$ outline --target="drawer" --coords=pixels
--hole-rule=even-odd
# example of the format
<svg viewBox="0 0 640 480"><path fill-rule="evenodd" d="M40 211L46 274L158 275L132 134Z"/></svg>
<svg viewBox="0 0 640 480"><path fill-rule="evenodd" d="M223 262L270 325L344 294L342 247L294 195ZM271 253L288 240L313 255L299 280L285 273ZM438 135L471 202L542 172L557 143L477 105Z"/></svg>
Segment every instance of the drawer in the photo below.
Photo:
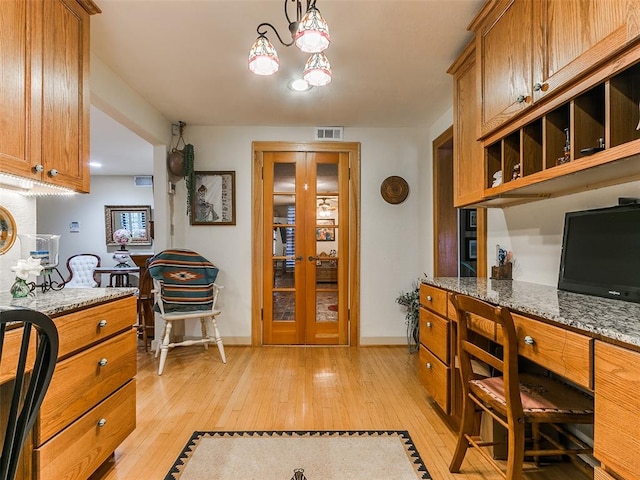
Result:
<svg viewBox="0 0 640 480"><path fill-rule="evenodd" d="M420 284L420 304L426 308L435 312L447 318L447 292L439 288L424 284Z"/></svg>
<svg viewBox="0 0 640 480"><path fill-rule="evenodd" d="M136 427L136 395L135 380L133 380L92 409L44 445L34 451L35 473L35 480L84 480L100 466ZM104 426L99 426L100 419L105 421Z"/></svg>
<svg viewBox="0 0 640 480"><path fill-rule="evenodd" d="M137 342L135 330L130 330L58 363L41 408L34 440L36 446L40 445L97 404L136 375L137 365L136 348ZM105 366L100 366L99 362L105 358L107 362Z"/></svg>
<svg viewBox="0 0 640 480"><path fill-rule="evenodd" d="M434 354L443 362L448 365L449 363L449 354L450 336L449 321L421 307L419 311L420 319L420 343L428 349Z"/></svg>
<svg viewBox="0 0 640 480"><path fill-rule="evenodd" d="M136 322L136 297L132 296L58 317L54 319L59 335L59 349L58 358L63 358L76 351L100 341L133 326Z"/></svg>
<svg viewBox="0 0 640 480"><path fill-rule="evenodd" d="M595 413L594 436L594 454L609 470L619 474L622 479L637 479L640 471L640 438L638 434L638 420L640 416L640 399L637 394L640 390L640 354L623 348L598 341L595 347Z"/></svg>
<svg viewBox="0 0 640 480"><path fill-rule="evenodd" d="M0 385L15 378L23 334L23 328L19 327L6 331L4 341L2 345L2 354L0 364ZM33 364L33 360L35 356L35 341L36 335L32 329L29 351L27 355L27 364L26 368L29 372Z"/></svg>
<svg viewBox="0 0 640 480"><path fill-rule="evenodd" d="M520 355L549 370L585 388L593 389L592 375L593 369L592 357L593 349L593 340L589 337L516 314L512 314L516 328L518 340L518 351Z"/></svg>
<svg viewBox="0 0 640 480"><path fill-rule="evenodd" d="M420 351L419 356L420 364L419 373L421 382L429 394L446 414L450 414L450 367L441 362L438 358L422 345L420 345Z"/></svg>

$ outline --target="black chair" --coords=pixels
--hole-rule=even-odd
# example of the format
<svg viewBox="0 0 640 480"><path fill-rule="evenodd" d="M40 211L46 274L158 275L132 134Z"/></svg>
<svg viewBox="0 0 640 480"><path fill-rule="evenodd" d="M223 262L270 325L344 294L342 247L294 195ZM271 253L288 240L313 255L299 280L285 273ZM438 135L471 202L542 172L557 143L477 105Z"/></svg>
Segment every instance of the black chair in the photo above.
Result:
<svg viewBox="0 0 640 480"><path fill-rule="evenodd" d="M2 405L2 413L3 423L6 416L6 426L2 423L4 438L0 460L0 480L11 480L15 478L18 462L23 445L35 421L54 371L58 350L58 334L54 323L48 316L36 311L25 309L6 310L0 309L0 387L12 390L8 392L9 405Z"/></svg>

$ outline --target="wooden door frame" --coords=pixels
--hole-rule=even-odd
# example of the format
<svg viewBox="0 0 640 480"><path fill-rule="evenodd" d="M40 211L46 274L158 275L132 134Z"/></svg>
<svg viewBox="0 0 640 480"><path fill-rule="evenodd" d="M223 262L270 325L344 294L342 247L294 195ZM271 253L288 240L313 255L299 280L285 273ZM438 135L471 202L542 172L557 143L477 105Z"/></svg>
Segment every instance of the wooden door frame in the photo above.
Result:
<svg viewBox="0 0 640 480"><path fill-rule="evenodd" d="M439 160L442 160L440 151L450 143L455 150L455 142L452 142L453 138L453 126L451 126L440 135L432 142L433 186L433 229L434 249L433 253L434 265L434 276L439 276L440 265L437 250L440 232L437 212L441 209L440 201L441 197L441 186L443 182L440 181L441 172ZM487 213L486 208L477 208L477 228L476 232L477 244L477 265L476 274L477 278L487 278ZM452 155L447 155L453 163L455 160L455 152L454 150ZM451 178L450 190L453 192L453 178ZM456 228L456 237L455 242L458 246L458 232Z"/></svg>
<svg viewBox="0 0 640 480"><path fill-rule="evenodd" d="M252 314L251 339L252 346L262 346L262 309L264 304L263 293L264 274L263 269L263 191L263 152L330 152L347 154L349 159L349 196L348 200L349 216L349 277L347 285L349 336L349 346L359 346L360 326L360 179L360 142L293 142L253 141L252 146L253 157L252 174Z"/></svg>

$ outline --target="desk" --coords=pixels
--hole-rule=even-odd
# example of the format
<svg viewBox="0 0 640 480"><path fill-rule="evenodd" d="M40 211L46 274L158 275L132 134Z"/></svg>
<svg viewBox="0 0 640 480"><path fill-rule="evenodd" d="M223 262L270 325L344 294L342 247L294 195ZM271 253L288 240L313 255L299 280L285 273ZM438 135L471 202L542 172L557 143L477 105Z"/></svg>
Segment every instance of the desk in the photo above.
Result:
<svg viewBox="0 0 640 480"><path fill-rule="evenodd" d="M114 266L110 267L96 267L95 273L102 274L109 274L109 287L126 287L131 286L129 279L129 274L134 273L139 273L141 268L137 266L133 267L119 267Z"/></svg>

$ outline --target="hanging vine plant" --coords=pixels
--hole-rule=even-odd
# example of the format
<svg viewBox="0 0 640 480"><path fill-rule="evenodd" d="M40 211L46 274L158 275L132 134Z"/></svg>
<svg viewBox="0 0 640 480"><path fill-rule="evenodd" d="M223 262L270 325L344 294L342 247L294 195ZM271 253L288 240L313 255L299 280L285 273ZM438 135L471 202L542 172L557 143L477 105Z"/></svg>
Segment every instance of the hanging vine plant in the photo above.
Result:
<svg viewBox="0 0 640 480"><path fill-rule="evenodd" d="M186 144L183 150L185 182L187 193L186 203L187 205L187 216L189 217L191 213L191 202L193 198L193 190L195 185L194 166L194 160L195 156L194 147L192 144Z"/></svg>

